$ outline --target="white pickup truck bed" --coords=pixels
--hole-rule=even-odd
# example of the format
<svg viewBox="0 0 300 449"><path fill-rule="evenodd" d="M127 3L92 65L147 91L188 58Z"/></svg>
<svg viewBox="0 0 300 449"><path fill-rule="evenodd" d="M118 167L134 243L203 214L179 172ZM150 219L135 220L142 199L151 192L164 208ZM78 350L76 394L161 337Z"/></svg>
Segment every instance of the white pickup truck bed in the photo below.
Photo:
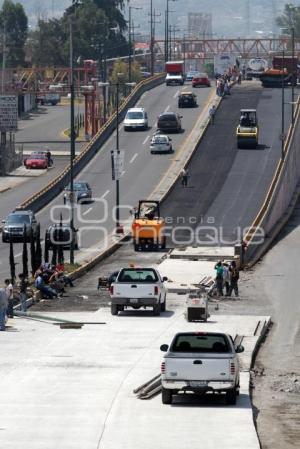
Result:
<svg viewBox="0 0 300 449"><path fill-rule="evenodd" d="M235 404L239 389L239 363L237 353L244 351L242 346L235 348L232 338L228 335L220 333L206 332L187 332L176 334L170 346L166 345L161 346L162 351L167 352L162 363L161 369L162 383L162 402L168 404L172 402L172 396L180 391L184 392L191 391L197 393L204 393L209 391L216 392L226 392L226 402L229 404Z"/></svg>
<svg viewBox="0 0 300 449"><path fill-rule="evenodd" d="M123 311L125 308L130 307L137 309L149 307L153 308L154 315L159 315L161 311L165 311L166 307L166 288L164 285L164 281L157 270L153 268L125 268L120 271L116 280L111 286L110 290L111 302L111 311L112 315L117 315L119 311Z"/></svg>

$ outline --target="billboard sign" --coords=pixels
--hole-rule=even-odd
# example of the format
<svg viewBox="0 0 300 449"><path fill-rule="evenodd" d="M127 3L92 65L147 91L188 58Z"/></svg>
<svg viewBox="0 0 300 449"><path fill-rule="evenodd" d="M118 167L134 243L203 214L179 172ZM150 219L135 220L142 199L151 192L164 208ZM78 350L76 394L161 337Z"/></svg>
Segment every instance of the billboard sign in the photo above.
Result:
<svg viewBox="0 0 300 449"><path fill-rule="evenodd" d="M17 130L18 126L18 113L17 96L13 95L0 95L0 132L12 132Z"/></svg>

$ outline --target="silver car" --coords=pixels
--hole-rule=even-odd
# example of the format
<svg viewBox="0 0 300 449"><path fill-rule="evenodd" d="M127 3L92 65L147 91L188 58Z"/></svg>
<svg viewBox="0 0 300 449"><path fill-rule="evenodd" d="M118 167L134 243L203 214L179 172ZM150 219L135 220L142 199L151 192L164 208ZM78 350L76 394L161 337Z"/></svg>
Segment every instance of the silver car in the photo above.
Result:
<svg viewBox="0 0 300 449"><path fill-rule="evenodd" d="M155 134L152 138L150 145L150 150L151 154L158 153L169 153L173 152L173 150L171 140L168 135L160 134Z"/></svg>

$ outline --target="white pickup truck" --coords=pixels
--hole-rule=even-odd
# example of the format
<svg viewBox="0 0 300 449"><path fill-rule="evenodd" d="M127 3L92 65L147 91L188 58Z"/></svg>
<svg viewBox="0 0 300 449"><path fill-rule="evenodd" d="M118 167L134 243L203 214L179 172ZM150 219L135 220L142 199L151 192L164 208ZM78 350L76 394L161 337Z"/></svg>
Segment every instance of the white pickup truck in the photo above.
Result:
<svg viewBox="0 0 300 449"><path fill-rule="evenodd" d="M162 312L166 310L166 298L167 290L164 284L167 278L162 278L159 272L153 268L123 268L120 271L115 281L111 285L110 289L111 305L111 315L117 315L119 311L124 311L125 308L130 307L137 309L149 307L153 307L153 315L158 316L162 310Z"/></svg>
<svg viewBox="0 0 300 449"><path fill-rule="evenodd" d="M162 402L165 404L172 404L172 397L180 391L184 392L191 391L195 393L202 394L209 392L225 392L226 396L226 403L233 406L236 402L236 398L239 393L239 362L237 354L244 351L243 345L235 346L231 336L222 333L206 332L183 332L175 335L170 347L165 344L160 347L161 351L167 352L161 366L162 394Z"/></svg>

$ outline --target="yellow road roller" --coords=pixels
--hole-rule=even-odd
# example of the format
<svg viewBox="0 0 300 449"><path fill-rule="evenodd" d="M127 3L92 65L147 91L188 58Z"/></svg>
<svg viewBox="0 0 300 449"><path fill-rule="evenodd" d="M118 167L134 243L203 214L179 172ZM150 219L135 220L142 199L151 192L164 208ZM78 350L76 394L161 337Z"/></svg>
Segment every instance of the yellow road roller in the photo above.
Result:
<svg viewBox="0 0 300 449"><path fill-rule="evenodd" d="M166 236L164 235L165 225L165 220L160 215L160 206L159 201L141 200L140 199L138 209L133 210L134 218L132 225L132 235L135 251L151 250L156 251L160 249L165 249L166 245Z"/></svg>
<svg viewBox="0 0 300 449"><path fill-rule="evenodd" d="M257 114L255 109L241 109L240 114L240 121L236 131L237 140L237 144L238 148L257 148L258 144L259 129L257 121Z"/></svg>

